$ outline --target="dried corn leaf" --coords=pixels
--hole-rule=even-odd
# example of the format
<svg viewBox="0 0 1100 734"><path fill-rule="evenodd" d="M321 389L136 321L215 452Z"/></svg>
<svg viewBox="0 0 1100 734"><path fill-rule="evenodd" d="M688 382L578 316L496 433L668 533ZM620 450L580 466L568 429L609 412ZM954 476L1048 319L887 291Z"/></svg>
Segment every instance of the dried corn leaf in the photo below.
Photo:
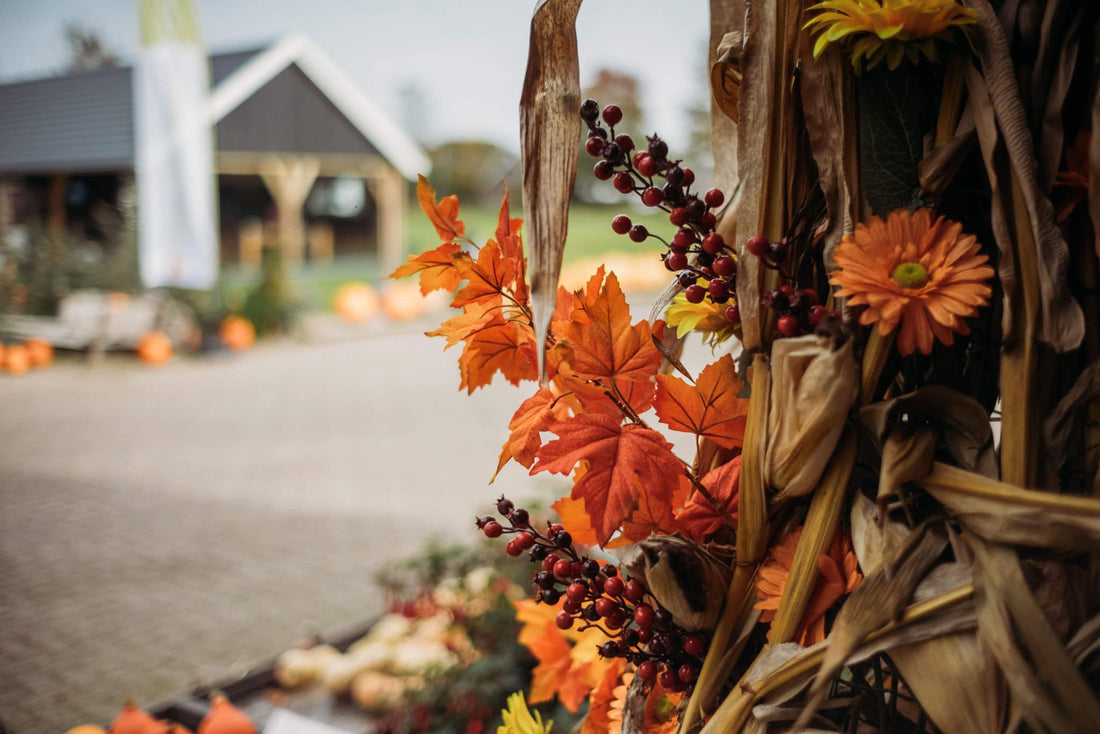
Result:
<svg viewBox="0 0 1100 734"><path fill-rule="evenodd" d="M541 0L533 13L527 66L520 106L520 125L523 172L524 208L530 264L529 272L534 325L537 336L539 375L545 377L545 338L554 309L567 231L569 206L577 171L576 144L581 135L579 67L575 23L581 0Z"/></svg>
<svg viewBox="0 0 1100 734"><path fill-rule="evenodd" d="M1073 386L1059 402L1050 416L1044 422L1043 431L1046 442L1048 460L1055 470L1061 470L1069 456L1070 444L1073 437L1083 426L1084 415L1079 412L1100 395L1100 361L1086 368L1078 377Z"/></svg>
<svg viewBox="0 0 1100 734"><path fill-rule="evenodd" d="M723 113L735 123L740 119L740 93L742 81L740 65L744 39L741 30L734 30L723 35L716 49L716 58L711 66L711 88L714 101Z"/></svg>
<svg viewBox="0 0 1100 734"><path fill-rule="evenodd" d="M978 474L937 462L930 473L917 483L933 495L962 525L985 539L1006 544L1048 548L1077 552L1085 550L1100 551L1100 498L1064 495L1018 488Z"/></svg>
<svg viewBox="0 0 1100 734"><path fill-rule="evenodd" d="M1100 134L1095 134L1096 131L1100 131L1100 84L1097 84L1094 94L1091 116L1091 129L1095 133L1090 137L1089 150L1089 162L1088 187L1090 192L1100 192ZM1093 195L1089 197L1088 202L1089 213L1095 237L1094 249L1098 257L1100 257L1100 196ZM1096 65L1100 71L1100 59Z"/></svg>
<svg viewBox="0 0 1100 734"><path fill-rule="evenodd" d="M1100 720L1100 704L1053 630L1027 585L1014 550L968 534L965 539L975 557L975 583L981 641L993 654L1003 672L1022 715L1036 731L1091 731Z"/></svg>
<svg viewBox="0 0 1100 734"><path fill-rule="evenodd" d="M843 430L845 419L858 391L858 369L852 355L851 340L839 345L829 337L812 335L780 340L773 345L771 402L768 421L769 442L766 457L768 484L778 491L777 501L805 495L814 490Z"/></svg>
<svg viewBox="0 0 1100 734"><path fill-rule="evenodd" d="M738 183L737 162L737 128L733 118L727 117L716 94L712 93L710 115L711 129L711 141L714 163L714 184L727 194L727 201L733 202ZM743 0L710 0L710 32L708 62L712 69L719 59L726 56L723 40L729 33L742 34L745 21L745 5ZM734 241L732 235L728 241Z"/></svg>
<svg viewBox="0 0 1100 734"><path fill-rule="evenodd" d="M943 530L924 523L908 535L901 545L889 550L889 554L881 567L865 577L863 582L849 597L842 607L826 642L826 649L819 672L811 688L809 701L797 725L804 725L824 698L832 679L862 642L874 631L896 620L911 598L918 583L930 570L948 544Z"/></svg>
<svg viewBox="0 0 1100 734"><path fill-rule="evenodd" d="M851 87L850 67L839 44L831 44L818 60L801 66L802 78L799 87L811 152L818 169L818 182L824 195L827 209L827 218L822 231L825 261L827 268L832 269L832 252L844 234L853 231L853 217L858 217L858 211L854 210L850 186L857 187L858 167L850 163L854 154L854 146L847 136L856 129L854 103Z"/></svg>
<svg viewBox="0 0 1100 734"><path fill-rule="evenodd" d="M828 553L838 527L848 493L847 488L856 457L857 443L854 430L848 428L838 444L811 502L776 613L769 634L769 639L773 644L790 641L797 631L813 592L819 574L818 557Z"/></svg>
<svg viewBox="0 0 1100 734"><path fill-rule="evenodd" d="M988 167L998 139L1004 144L1014 176L1018 179L1024 212L1017 212L1018 217L1023 214L1038 253L1035 262L1041 297L1041 322L1038 332L1040 339L1060 353L1078 347L1084 335L1084 315L1067 285L1068 247L1055 222L1053 208L1039 186L1037 160L1015 76L1004 30L987 0L963 0L963 4L977 10L976 24L972 27L972 40L983 70L980 75L973 71L967 74L967 84L971 100L975 101L975 111L980 140ZM1008 301L1015 297L1017 285L1014 260L1007 254L1012 252L1011 227L1004 218L1008 212L993 203L994 231L1003 254L999 271ZM995 119L995 129L990 131L988 115L981 112L992 109ZM996 199L998 170L989 171ZM1017 335L1012 324L1004 323L1005 337Z"/></svg>
<svg viewBox="0 0 1100 734"><path fill-rule="evenodd" d="M903 423L915 426L930 425L942 438L945 446L955 463L962 468L996 478L997 464L993 443L993 435L988 416L984 408L972 398L945 387L933 385L919 389L909 394L862 408L858 416L878 446L884 447L885 440L894 427Z"/></svg>
<svg viewBox="0 0 1100 734"><path fill-rule="evenodd" d="M883 446L877 500L880 511L884 513L889 498L897 493L903 483L922 478L930 471L935 458L936 436L935 431L927 426L916 427L903 424L894 427L887 436Z"/></svg>

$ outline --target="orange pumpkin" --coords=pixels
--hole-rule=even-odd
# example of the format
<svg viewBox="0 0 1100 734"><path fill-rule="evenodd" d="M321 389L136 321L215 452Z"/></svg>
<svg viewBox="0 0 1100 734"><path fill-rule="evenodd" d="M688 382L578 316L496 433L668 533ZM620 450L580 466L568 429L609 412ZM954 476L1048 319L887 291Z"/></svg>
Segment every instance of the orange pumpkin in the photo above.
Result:
<svg viewBox="0 0 1100 734"><path fill-rule="evenodd" d="M159 722L150 715L136 706L132 700L126 703L122 710L112 723L109 730L109 734L166 734L168 727L164 722Z"/></svg>
<svg viewBox="0 0 1100 734"><path fill-rule="evenodd" d="M27 348L22 345L9 345L4 352L4 365L8 372L14 375L22 375L29 371L31 364L30 354Z"/></svg>
<svg viewBox="0 0 1100 734"><path fill-rule="evenodd" d="M223 320L219 332L221 340L225 346L235 351L241 351L246 350L253 346L256 338L255 329L251 321L243 317L234 315Z"/></svg>
<svg viewBox="0 0 1100 734"><path fill-rule="evenodd" d="M106 730L99 726L94 724L85 724L74 727L68 730L65 734L108 734Z"/></svg>
<svg viewBox="0 0 1100 734"><path fill-rule="evenodd" d="M399 321L411 320L422 315L425 309L425 300L416 284L411 283L397 283L385 291L382 297L382 307L389 318Z"/></svg>
<svg viewBox="0 0 1100 734"><path fill-rule="evenodd" d="M168 336L161 332L154 331L146 334L138 344L137 352L140 359L147 364L157 366L162 365L170 359L173 353L173 345Z"/></svg>
<svg viewBox="0 0 1100 734"><path fill-rule="evenodd" d="M379 297L375 290L365 283L359 282L343 284L337 292L333 300L333 307L335 312L347 321L354 323L366 322L375 316L379 310Z"/></svg>
<svg viewBox="0 0 1100 734"><path fill-rule="evenodd" d="M54 350L51 344L43 339L33 338L25 341L23 345L27 348L29 355L32 367L46 367L53 363L54 355Z"/></svg>
<svg viewBox="0 0 1100 734"><path fill-rule="evenodd" d="M197 729L197 734L257 734L256 727L249 717L232 705L224 695L216 694L211 698L211 708L200 723Z"/></svg>

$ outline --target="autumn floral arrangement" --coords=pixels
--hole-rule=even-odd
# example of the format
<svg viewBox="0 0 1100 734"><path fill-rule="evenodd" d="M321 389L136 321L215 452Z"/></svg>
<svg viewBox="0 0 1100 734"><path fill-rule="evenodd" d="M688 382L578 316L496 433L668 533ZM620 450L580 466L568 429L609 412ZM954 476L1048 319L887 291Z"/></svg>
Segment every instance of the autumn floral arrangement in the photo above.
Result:
<svg viewBox="0 0 1100 734"><path fill-rule="evenodd" d="M503 495L476 527L532 563L532 600L517 602L521 641L538 659L529 692L511 697L500 732L548 732L553 724L527 705L554 698L586 714L581 732L900 731L1090 731L1100 719L1100 439L1099 198L1089 193L1100 175L1097 5L1035 0L990 5L986 0L834 0L772 3L711 0L714 188L699 191L693 171L656 135L639 142L616 132L622 111L580 98L574 25L581 0L542 0L535 9L521 111L524 164L524 233L504 199L494 237L480 247L467 239L455 197L439 199L423 178L417 192L443 243L396 270L397 277L418 274L423 291L450 290L458 314L431 333L460 348L461 387L472 393L497 375L533 388L510 422L499 463L567 476L573 489L553 505L559 516L541 524ZM672 281L646 320L634 320L615 274L600 270L575 293L557 287L577 163L572 151L585 130L595 178L668 214L669 232L651 232L620 215L610 229L660 254ZM694 373L681 361L682 340L699 335L722 356ZM694 436L694 456L678 455L668 432Z"/></svg>

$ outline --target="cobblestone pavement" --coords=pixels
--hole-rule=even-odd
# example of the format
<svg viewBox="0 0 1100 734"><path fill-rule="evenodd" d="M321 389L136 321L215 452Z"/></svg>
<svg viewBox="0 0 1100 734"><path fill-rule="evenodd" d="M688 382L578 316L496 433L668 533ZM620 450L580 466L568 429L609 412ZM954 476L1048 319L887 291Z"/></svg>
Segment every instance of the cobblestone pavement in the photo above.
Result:
<svg viewBox="0 0 1100 734"><path fill-rule="evenodd" d="M131 359L115 359L93 369L71 361L21 379L0 379L0 722L17 734L57 733L82 722L108 722L127 696L148 704L275 654L304 633L347 629L379 612L381 601L371 582L374 570L421 547L429 539L462 541L471 538L470 518L501 488L522 497L546 491L547 480L533 481L518 467L505 470L493 488L486 487L511 414L525 394L506 385L482 391L472 399L458 392L457 355L412 329L344 343L262 345L247 354L176 360L162 369L145 368Z"/></svg>

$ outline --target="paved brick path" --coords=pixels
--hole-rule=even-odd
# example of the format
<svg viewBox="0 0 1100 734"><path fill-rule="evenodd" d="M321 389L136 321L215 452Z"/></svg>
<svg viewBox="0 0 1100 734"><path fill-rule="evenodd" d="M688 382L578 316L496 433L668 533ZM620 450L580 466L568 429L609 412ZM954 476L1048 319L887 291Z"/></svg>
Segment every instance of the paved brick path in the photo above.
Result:
<svg viewBox="0 0 1100 734"><path fill-rule="evenodd" d="M416 551L427 538L470 539L470 518L501 488L527 497L551 479L534 482L520 470L507 470L492 488L486 488L508 420L524 395L508 386L483 391L471 399L457 392L456 353L441 354L441 343L413 329L345 343L263 345L245 355L177 360L159 371L116 359L94 370L72 361L21 379L0 379L0 722L18 734L58 733L78 723L108 721L127 695L149 703L277 653L302 633L350 628L380 610L371 574L389 560Z"/></svg>

